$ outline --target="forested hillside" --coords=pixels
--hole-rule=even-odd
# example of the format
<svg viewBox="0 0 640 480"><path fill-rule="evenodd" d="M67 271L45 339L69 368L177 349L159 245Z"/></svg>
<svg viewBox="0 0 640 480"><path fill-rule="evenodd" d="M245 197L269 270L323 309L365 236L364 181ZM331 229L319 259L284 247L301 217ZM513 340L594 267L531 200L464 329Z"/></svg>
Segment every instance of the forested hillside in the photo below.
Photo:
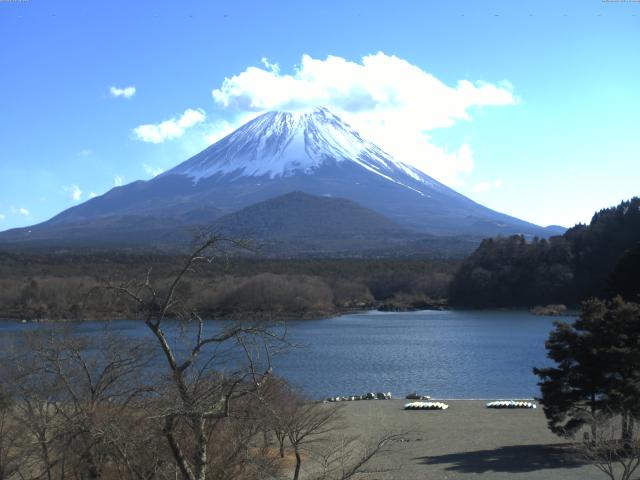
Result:
<svg viewBox="0 0 640 480"><path fill-rule="evenodd" d="M292 316L298 318L329 316L347 311L380 308L388 310L422 308L441 304L457 265L456 261L412 258L364 259L295 259L235 258L227 262L223 255L218 260L200 265L185 278L181 293L190 308L207 317L255 318L260 317L280 318ZM50 319L135 318L136 312L132 305L114 298L106 291L94 288L108 284L119 284L144 279L149 271L152 278L164 288L186 260L181 256L106 253L102 254L26 255L0 252L0 318Z"/></svg>
<svg viewBox="0 0 640 480"><path fill-rule="evenodd" d="M587 298L598 296L605 298L619 293L629 300L636 300L640 290L640 198L636 197L615 207L601 210L594 215L589 225L580 224L568 230L563 236L527 241L522 235L484 240L475 252L463 262L450 285L449 300L452 305L482 307L526 307L543 304L562 303L574 305Z"/></svg>

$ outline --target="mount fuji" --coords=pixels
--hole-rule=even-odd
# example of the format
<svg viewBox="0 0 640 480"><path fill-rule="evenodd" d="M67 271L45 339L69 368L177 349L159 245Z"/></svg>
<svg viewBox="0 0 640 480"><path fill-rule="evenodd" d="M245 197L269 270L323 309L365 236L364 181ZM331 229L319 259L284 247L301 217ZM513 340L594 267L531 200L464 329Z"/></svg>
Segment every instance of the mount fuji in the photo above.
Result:
<svg viewBox="0 0 640 480"><path fill-rule="evenodd" d="M242 219L246 234L260 225L273 225L273 231L262 228L261 236L283 238L276 230L283 228L297 237L318 236L317 229L309 230L309 218L299 221L305 215L317 215L317 222L326 224L331 235L373 238L398 237L435 236L462 236L478 237L515 234L544 237L562 233L562 229L541 227L489 209L450 189L416 168L395 159L373 143L363 138L347 124L325 108L319 107L307 113L270 112L261 115L191 158L149 181L138 181L119 187L62 212L48 221L30 227L11 230L0 234L0 244L52 246L111 247L168 247L182 243L196 227L206 225L238 231L233 219ZM336 231L334 225L363 225L361 230ZM308 214L302 213L296 201L309 205ZM317 198L343 200L338 202L321 201ZM286 201L269 201L285 195ZM279 220L274 223L268 219L275 215Z"/></svg>

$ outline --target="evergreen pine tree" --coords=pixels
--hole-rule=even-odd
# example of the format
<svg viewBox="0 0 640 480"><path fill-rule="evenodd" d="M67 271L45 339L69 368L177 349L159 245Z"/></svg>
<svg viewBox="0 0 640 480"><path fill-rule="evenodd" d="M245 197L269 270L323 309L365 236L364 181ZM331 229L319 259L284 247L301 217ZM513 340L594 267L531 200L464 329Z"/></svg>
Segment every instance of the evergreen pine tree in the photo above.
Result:
<svg viewBox="0 0 640 480"><path fill-rule="evenodd" d="M549 358L555 362L557 366L545 368L534 368L534 373L540 377L541 401L550 429L559 435L572 436L585 425L590 425L594 438L597 433L595 429L598 419L604 415L620 415L623 425L623 440L631 438L634 426L634 419L640 418L640 305L623 301L619 296L612 301L590 300L583 303L581 317L571 324L557 322L546 344Z"/></svg>

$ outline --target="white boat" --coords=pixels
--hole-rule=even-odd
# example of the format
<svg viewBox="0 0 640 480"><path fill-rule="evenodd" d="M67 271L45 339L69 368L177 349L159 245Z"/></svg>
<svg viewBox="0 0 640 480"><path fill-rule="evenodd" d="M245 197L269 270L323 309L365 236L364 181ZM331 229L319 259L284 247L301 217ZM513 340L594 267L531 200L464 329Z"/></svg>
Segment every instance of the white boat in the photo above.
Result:
<svg viewBox="0 0 640 480"><path fill-rule="evenodd" d="M487 402L486 406L487 408L502 409L511 409L516 408L535 409L537 405L533 402L527 401L501 400L500 400L498 401Z"/></svg>
<svg viewBox="0 0 640 480"><path fill-rule="evenodd" d="M440 402L412 402L404 405L404 409L411 410L445 410L449 407L447 404Z"/></svg>

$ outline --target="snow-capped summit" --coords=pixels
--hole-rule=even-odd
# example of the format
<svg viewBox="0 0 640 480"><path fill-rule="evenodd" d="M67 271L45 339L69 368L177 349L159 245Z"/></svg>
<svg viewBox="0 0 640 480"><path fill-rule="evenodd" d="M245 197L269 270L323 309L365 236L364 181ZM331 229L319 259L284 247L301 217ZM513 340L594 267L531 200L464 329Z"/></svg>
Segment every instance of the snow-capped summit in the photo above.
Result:
<svg viewBox="0 0 640 480"><path fill-rule="evenodd" d="M325 108L319 107L304 113L269 112L259 116L191 158L149 181L140 181L114 188L105 194L71 208L41 224L0 234L0 242L89 245L144 245L158 243L170 246L177 236L184 238L197 227L222 225L233 231L259 232L282 239L283 231L299 246L301 239L310 237L325 250L337 238L344 247L357 251L359 247L382 241L396 225L399 230L386 240L394 250L413 235L460 235L478 237L515 234L546 236L557 233L484 207L433 179L424 173L395 159ZM319 241L319 232L324 232L331 238ZM332 228L322 228L328 222Z"/></svg>
<svg viewBox="0 0 640 480"><path fill-rule="evenodd" d="M414 168L394 159L375 144L364 139L344 121L324 107L317 107L308 112L296 113L275 111L262 114L187 161L166 172L165 176L176 174L184 175L196 181L218 175L235 177L255 177L266 176L270 178L285 177L301 173L312 174L322 166L343 162L352 162L367 170L388 180L410 188L402 178L407 175L428 185L434 186L433 180Z"/></svg>

